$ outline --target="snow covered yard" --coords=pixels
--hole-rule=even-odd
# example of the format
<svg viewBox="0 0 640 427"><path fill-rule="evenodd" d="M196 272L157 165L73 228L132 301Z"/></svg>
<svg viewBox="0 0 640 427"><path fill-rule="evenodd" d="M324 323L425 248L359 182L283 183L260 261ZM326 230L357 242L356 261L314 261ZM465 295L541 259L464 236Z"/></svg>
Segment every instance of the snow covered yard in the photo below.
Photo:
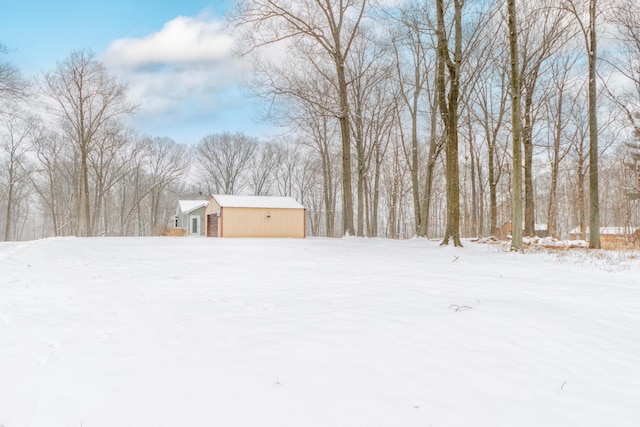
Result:
<svg viewBox="0 0 640 427"><path fill-rule="evenodd" d="M82 239L59 238L23 243L0 243L0 425L5 427L232 426L640 426L640 262L633 260L621 269L603 269L582 260L574 263L545 254L504 253L494 246L469 243L461 250L424 240L396 241L377 239L267 239L113 238Z"/></svg>

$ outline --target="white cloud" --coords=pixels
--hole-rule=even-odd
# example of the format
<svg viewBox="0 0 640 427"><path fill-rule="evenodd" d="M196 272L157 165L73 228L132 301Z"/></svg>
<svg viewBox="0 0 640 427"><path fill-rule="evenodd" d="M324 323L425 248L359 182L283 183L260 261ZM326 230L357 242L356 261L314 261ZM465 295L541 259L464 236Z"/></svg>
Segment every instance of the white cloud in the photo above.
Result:
<svg viewBox="0 0 640 427"><path fill-rule="evenodd" d="M142 39L126 38L114 41L104 54L103 60L109 67L124 67L128 68L170 64L187 64L217 62L230 57L234 39L225 31L224 26L221 22L207 19L206 14L198 17L188 17L180 16L165 24L161 30Z"/></svg>
<svg viewBox="0 0 640 427"><path fill-rule="evenodd" d="M114 41L102 55L101 60L109 70L129 85L129 98L141 107L134 119L135 125L145 132L162 135L169 126L173 129L180 126L203 126L202 122L211 123L210 132L236 129L219 129L215 127L216 121L228 113L231 103L238 103L240 77L246 68L246 63L232 54L234 39L221 21L202 15L197 17L178 17L166 23L162 29L143 38L127 38Z"/></svg>

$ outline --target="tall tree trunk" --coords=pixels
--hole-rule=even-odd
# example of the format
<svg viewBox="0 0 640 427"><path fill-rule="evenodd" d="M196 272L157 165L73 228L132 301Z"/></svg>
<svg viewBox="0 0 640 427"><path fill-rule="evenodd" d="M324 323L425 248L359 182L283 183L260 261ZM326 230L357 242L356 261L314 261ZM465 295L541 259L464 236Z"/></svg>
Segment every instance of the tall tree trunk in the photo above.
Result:
<svg viewBox="0 0 640 427"><path fill-rule="evenodd" d="M91 220L90 195L88 165L88 149L84 143L81 152L81 158L82 190L80 202L83 207L82 236L89 237L91 236Z"/></svg>
<svg viewBox="0 0 640 427"><path fill-rule="evenodd" d="M356 140L357 170L357 196L356 194L357 202L357 213L356 236L364 236L364 186L366 170L365 165L366 159L365 161L364 145L362 127L361 111L356 111L358 118L355 120L356 124L356 132L355 136Z"/></svg>
<svg viewBox="0 0 640 427"><path fill-rule="evenodd" d="M438 91L433 92L434 97L431 104L430 119L430 128L429 149L425 174L425 179L421 210L421 219L420 226L418 230L418 235L422 237L427 237L428 233L428 225L430 214L430 208L433 184L433 175L436 164L437 157L438 157L442 148L442 145L438 138L437 129L438 105Z"/></svg>
<svg viewBox="0 0 640 427"><path fill-rule="evenodd" d="M414 216L417 234L419 235L420 226L422 221L421 204L419 186L419 158L418 135L417 123L418 121L418 110L421 85L417 83L413 93L411 116L411 172L414 212ZM419 67L416 67L415 72L415 81L419 82L420 79L419 74Z"/></svg>
<svg viewBox="0 0 640 427"><path fill-rule="evenodd" d="M6 207L6 217L4 239L6 241L12 241L12 236L11 231L13 215L12 210L13 210L14 188L14 168L13 159L10 159L10 166L8 172L7 204Z"/></svg>
<svg viewBox="0 0 640 427"><path fill-rule="evenodd" d="M557 152L556 154L554 146L554 159L552 160L551 171L551 179L548 210L547 221L547 233L549 237L558 237L557 228L557 189L559 165Z"/></svg>
<svg viewBox="0 0 640 427"><path fill-rule="evenodd" d="M130 221L126 221L125 208L126 201L127 197L127 185L122 185L121 197L120 198L120 202L119 235L129 235L125 230L125 225Z"/></svg>
<svg viewBox="0 0 640 427"><path fill-rule="evenodd" d="M526 91L524 110L524 128L522 134L524 153L524 235L532 237L535 235L535 215L534 198L533 175L533 86Z"/></svg>
<svg viewBox="0 0 640 427"><path fill-rule="evenodd" d="M349 122L350 118L347 87L344 65L344 60L341 58L336 58L336 68L339 92L340 108L340 113L339 120L341 132L342 148L342 198L343 204L342 208L343 214L343 233L353 235L354 233L353 204L351 168L351 146L350 127Z"/></svg>
<svg viewBox="0 0 640 427"><path fill-rule="evenodd" d="M458 156L458 149L457 116L450 118L449 131L447 135L446 155L446 166L447 220L447 224L444 238L442 244L447 245L451 237L455 246L462 246L460 239L460 209L459 190L460 186L459 179Z"/></svg>
<svg viewBox="0 0 640 427"><path fill-rule="evenodd" d="M82 203L84 191L83 189L82 168L81 166L79 174L74 176L74 178L77 177L77 183L76 187L78 192L76 196L77 207L76 232L76 236L82 236L83 218L83 212ZM74 168L74 173L77 173L77 163Z"/></svg>
<svg viewBox="0 0 640 427"><path fill-rule="evenodd" d="M554 137L554 141L551 164L551 178L549 200L547 220L547 232L550 237L557 237L558 233L557 232L557 192L560 157L560 147L562 135L563 120L562 113L564 92L561 89L558 93L557 113L556 122L556 131Z"/></svg>
<svg viewBox="0 0 640 427"><path fill-rule="evenodd" d="M491 118L490 110L492 111L490 104L486 100L482 101L485 103L483 125L485 129L485 136L487 140L487 153L488 157L487 161L488 173L489 197L489 234L496 237L498 225L497 220L498 211L497 206L497 188L502 172L501 161L496 161L497 151L496 151L498 136L503 124L503 120L506 112L506 96L508 92L504 84L505 83L506 73L501 74L501 92L498 115L495 121Z"/></svg>
<svg viewBox="0 0 640 427"><path fill-rule="evenodd" d="M513 141L512 194L512 237L511 250L522 250L522 178L521 127L522 129L520 98L520 87L518 57L517 29L515 0L507 0L510 54L512 113Z"/></svg>
<svg viewBox="0 0 640 427"><path fill-rule="evenodd" d="M373 212L372 215L372 230L371 237L378 237L378 221L380 184L381 167L382 157L379 144L376 144L376 161L375 168L374 183L372 207Z"/></svg>
<svg viewBox="0 0 640 427"><path fill-rule="evenodd" d="M333 192L332 187L331 168L331 164L328 153L325 149L321 149L321 153L323 176L323 191L325 211L325 224L327 237L334 237L334 214L333 209L334 209L332 197Z"/></svg>
<svg viewBox="0 0 640 427"><path fill-rule="evenodd" d="M581 240L586 240L586 222L585 190L585 172L582 160L579 165L577 179L578 177L578 220Z"/></svg>
<svg viewBox="0 0 640 427"><path fill-rule="evenodd" d="M598 152L597 99L596 74L596 56L597 52L596 47L596 0L590 0L589 7L589 18L590 16L589 28L588 59L589 74L588 97L590 144L589 155L589 195L590 193L589 220L590 228L589 247L593 249L597 249L601 248L600 233L599 204Z"/></svg>
<svg viewBox="0 0 640 427"><path fill-rule="evenodd" d="M51 200L50 207L53 229L54 233L54 237L58 237L59 233L58 227L58 217L56 209L56 203L57 199L55 195L54 188L54 179L52 174L50 180L49 187L51 195Z"/></svg>
<svg viewBox="0 0 640 427"><path fill-rule="evenodd" d="M490 236L496 236L497 232L497 186L498 182L495 171L496 170L495 163L495 141L492 137L492 140L488 141L488 170L489 178L490 220Z"/></svg>
<svg viewBox="0 0 640 427"><path fill-rule="evenodd" d="M478 200L478 235L482 237L485 233L486 227L485 220L485 195L486 193L485 186L482 184L483 180L480 155L477 152L475 156L476 162L476 168L478 180Z"/></svg>
<svg viewBox="0 0 640 427"><path fill-rule="evenodd" d="M480 235L478 228L478 199L477 194L476 171L476 166L474 149L473 142L473 135L469 134L469 152L470 164L471 186L472 197L471 208L471 228L473 237L479 237ZM472 134L472 129L469 125L470 132Z"/></svg>
<svg viewBox="0 0 640 427"><path fill-rule="evenodd" d="M454 59L450 57L444 17L444 9L443 0L436 0L437 14L437 30L438 46L437 51L439 59L437 70L437 88L439 103L439 109L445 127L446 137L445 161L446 177L447 221L444 239L441 244L446 246L452 238L455 246L462 246L460 239L460 211L459 188L458 147L458 113L460 73L460 65L462 53L462 18L461 14L462 4L461 0L454 0ZM448 74L449 91L447 95L447 79L445 79L445 64Z"/></svg>

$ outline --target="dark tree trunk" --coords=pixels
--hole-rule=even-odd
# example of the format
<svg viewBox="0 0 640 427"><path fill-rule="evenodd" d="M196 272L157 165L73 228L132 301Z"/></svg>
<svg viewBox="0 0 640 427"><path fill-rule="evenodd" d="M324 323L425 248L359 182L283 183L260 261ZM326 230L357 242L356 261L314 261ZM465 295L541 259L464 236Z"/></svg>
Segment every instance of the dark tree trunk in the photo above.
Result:
<svg viewBox="0 0 640 427"><path fill-rule="evenodd" d="M596 0L590 0L589 7L589 18L590 16L589 29L588 57L589 77L589 93L588 98L590 143L589 156L589 220L590 228L589 247L593 249L597 249L601 248L600 233L599 204L598 152L597 99L596 74L596 15Z"/></svg>
<svg viewBox="0 0 640 427"><path fill-rule="evenodd" d="M436 0L437 12L437 30L438 46L437 50L439 62L437 68L437 88L439 109L446 132L445 159L446 178L447 220L445 234L441 244L446 246L451 238L455 246L462 246L460 238L460 212L459 189L458 144L458 113L460 74L460 65L462 53L462 26L461 17L462 1L454 0L454 56L452 60L449 51L448 40L444 18L444 9L443 0ZM448 79L445 79L445 64L448 75ZM449 86L449 90L447 94L447 81Z"/></svg>
<svg viewBox="0 0 640 427"><path fill-rule="evenodd" d="M516 11L515 0L508 0L508 23L509 29L511 84L512 110L513 144L512 205L512 239L511 250L522 250L522 175L521 130L520 87L518 59L517 27L516 20Z"/></svg>
<svg viewBox="0 0 640 427"><path fill-rule="evenodd" d="M342 208L343 214L343 233L353 235L355 231L354 227L353 210L352 180L351 173L352 168L351 163L351 143L349 119L350 114L349 109L347 86L344 67L344 61L340 58L336 58L336 66L340 104L340 113L339 120L341 132L342 148L342 198L343 204Z"/></svg>

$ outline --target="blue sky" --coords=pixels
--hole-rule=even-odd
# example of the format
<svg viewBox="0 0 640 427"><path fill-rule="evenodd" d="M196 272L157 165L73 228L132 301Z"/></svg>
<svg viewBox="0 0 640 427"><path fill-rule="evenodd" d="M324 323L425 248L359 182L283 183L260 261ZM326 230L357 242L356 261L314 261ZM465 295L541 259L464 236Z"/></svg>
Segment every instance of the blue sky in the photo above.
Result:
<svg viewBox="0 0 640 427"><path fill-rule="evenodd" d="M156 136L168 136L182 143L194 143L207 134L225 131L242 131L255 137L270 133L269 126L255 123L259 117L254 101L242 95L237 78L247 71L247 66L231 54L232 39L223 22L224 14L233 6L234 0L100 0L0 0L0 40L11 52L5 59L20 69L24 76L32 77L53 69L57 61L65 59L72 51L85 48L90 49L104 62L108 70L129 84L129 93L132 100L140 105L140 109L132 119L133 126L141 132Z"/></svg>

